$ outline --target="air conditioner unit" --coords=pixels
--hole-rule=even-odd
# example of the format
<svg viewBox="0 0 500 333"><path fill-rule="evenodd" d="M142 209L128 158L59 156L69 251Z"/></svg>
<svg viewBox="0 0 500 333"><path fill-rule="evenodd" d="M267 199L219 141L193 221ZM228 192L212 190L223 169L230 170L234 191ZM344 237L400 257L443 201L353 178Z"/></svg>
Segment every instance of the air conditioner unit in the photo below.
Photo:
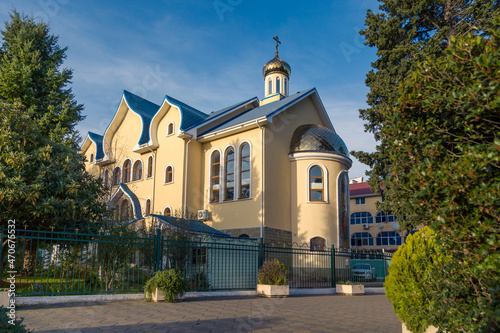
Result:
<svg viewBox="0 0 500 333"><path fill-rule="evenodd" d="M383 228L383 224L381 223L379 223L377 224L379 228Z"/></svg>
<svg viewBox="0 0 500 333"><path fill-rule="evenodd" d="M209 218L208 210L198 210L198 215L197 213L198 219L199 220L208 220Z"/></svg>
<svg viewBox="0 0 500 333"><path fill-rule="evenodd" d="M367 224L363 224L363 229L369 229L369 225Z"/></svg>

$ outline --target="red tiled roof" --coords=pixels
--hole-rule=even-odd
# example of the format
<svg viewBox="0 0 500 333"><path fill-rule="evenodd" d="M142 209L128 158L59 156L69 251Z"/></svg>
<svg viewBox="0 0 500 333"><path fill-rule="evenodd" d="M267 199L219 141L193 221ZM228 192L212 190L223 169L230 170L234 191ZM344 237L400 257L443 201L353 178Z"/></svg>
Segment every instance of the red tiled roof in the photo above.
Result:
<svg viewBox="0 0 500 333"><path fill-rule="evenodd" d="M349 184L350 191L350 195L351 197L364 196L372 196L377 195L377 194L371 191L370 186L367 182L363 182L361 183L355 183Z"/></svg>

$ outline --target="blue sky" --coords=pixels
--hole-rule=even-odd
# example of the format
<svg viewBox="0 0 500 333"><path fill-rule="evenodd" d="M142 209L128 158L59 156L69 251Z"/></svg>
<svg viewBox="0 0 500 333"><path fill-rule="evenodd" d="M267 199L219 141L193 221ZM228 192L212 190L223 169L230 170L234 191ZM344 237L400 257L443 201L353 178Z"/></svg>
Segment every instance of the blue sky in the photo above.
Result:
<svg viewBox="0 0 500 333"><path fill-rule="evenodd" d="M72 68L74 72L72 87L78 102L84 104L86 119L77 125L83 137L89 131L102 134L113 117L124 90L128 90L160 105L165 93L207 113L255 96L263 99L264 89L262 66L274 56L274 36L278 35L282 43L279 50L280 57L288 62L293 70L290 79L290 94L316 87L335 129L344 140L349 150L375 151L375 142L372 135L365 132L358 110L366 107L366 95L365 76L376 57L376 50L363 44L363 38L357 32L363 28L367 9L377 10L379 3L375 0L341 1L317 1L313 4L303 1L217 0L176 0L152 1L2 0L0 4L0 20L5 23L12 8L50 23L51 32L59 36L59 45L68 46L67 57L64 67ZM349 173L351 178L363 176L367 167L352 157L354 163Z"/></svg>

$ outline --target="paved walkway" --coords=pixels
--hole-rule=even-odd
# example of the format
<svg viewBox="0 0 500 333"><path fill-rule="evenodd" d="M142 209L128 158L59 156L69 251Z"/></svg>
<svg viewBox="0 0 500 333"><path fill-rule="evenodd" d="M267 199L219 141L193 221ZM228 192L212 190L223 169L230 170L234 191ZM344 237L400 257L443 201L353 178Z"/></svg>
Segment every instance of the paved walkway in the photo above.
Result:
<svg viewBox="0 0 500 333"><path fill-rule="evenodd" d="M189 299L173 304L163 302L157 303L134 300L106 302L24 306L18 309L17 315L25 318L24 323L36 332L208 332L212 333L225 332L322 332L401 333L401 325L385 295L373 295L353 296L329 295L327 296L299 296L277 299L255 297L237 298L207 298Z"/></svg>

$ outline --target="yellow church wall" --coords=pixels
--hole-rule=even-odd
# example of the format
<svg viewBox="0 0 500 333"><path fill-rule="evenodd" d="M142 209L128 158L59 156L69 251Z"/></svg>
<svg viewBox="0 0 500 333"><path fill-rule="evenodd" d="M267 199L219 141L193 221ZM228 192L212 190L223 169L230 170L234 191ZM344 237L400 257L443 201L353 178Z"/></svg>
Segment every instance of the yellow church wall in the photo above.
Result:
<svg viewBox="0 0 500 333"><path fill-rule="evenodd" d="M91 156L92 154L95 163L96 150L96 146L95 143L91 141L91 142L87 149L81 152L86 157L85 164L85 170L91 175L97 178L101 176L100 171L100 167L94 163L90 162Z"/></svg>
<svg viewBox="0 0 500 333"><path fill-rule="evenodd" d="M338 194L338 177L341 172L347 170L346 166L336 161L317 158L298 160L291 162L292 170L292 175L296 174L296 178L292 177L291 187L293 195L292 196L292 239L299 244L308 244L311 238L319 236L327 240L326 246L329 247L333 244L338 247L338 226L337 222L338 218L338 202L337 198ZM325 202L315 202L309 200L309 169L314 166L320 166L323 170L324 198Z"/></svg>
<svg viewBox="0 0 500 333"><path fill-rule="evenodd" d="M290 141L296 128L304 124L317 124L324 125L310 98L307 98L275 117L272 124L266 126L265 131L265 192L264 196L265 200L264 210L265 214L265 225L269 227L284 230L291 231L291 210L290 193L291 187L290 178L290 161L288 155L290 147Z"/></svg>
<svg viewBox="0 0 500 333"><path fill-rule="evenodd" d="M171 107L168 103L164 103L162 108L167 108L167 112L160 121L158 126L157 135L159 145L156 155L155 194L154 212L158 214L163 214L163 210L168 206L172 212L178 215L182 214L183 207L184 187L183 185L184 173L185 140L177 136L179 129L181 117L180 112L177 108ZM173 167L173 181L169 183L165 181L165 175L167 166ZM172 134L167 134L167 127L172 121L174 125L174 130Z"/></svg>
<svg viewBox="0 0 500 333"><path fill-rule="evenodd" d="M195 140L191 140L188 145L188 169L187 173L188 179L186 200L187 198L187 208L188 212L195 213L204 207L204 197L203 175L207 172L203 166L203 158L202 147L203 145Z"/></svg>
<svg viewBox="0 0 500 333"><path fill-rule="evenodd" d="M261 155L260 151L261 143L261 131L258 127L238 134L204 143L201 148L202 152L202 170L201 175L202 191L201 195L203 204L199 209L207 209L211 215L210 225L218 230L227 229L249 228L260 227L261 188L260 183L260 175ZM237 153L235 162L236 173L239 168L239 147L244 142L250 143L251 163L251 194L250 198L227 201L222 200L224 192L220 190L221 201L216 203L209 203L211 154L217 149L221 151L221 163L223 164L223 152L232 145ZM238 180L239 174L236 174L236 182ZM236 191L235 195L236 199L238 195Z"/></svg>

